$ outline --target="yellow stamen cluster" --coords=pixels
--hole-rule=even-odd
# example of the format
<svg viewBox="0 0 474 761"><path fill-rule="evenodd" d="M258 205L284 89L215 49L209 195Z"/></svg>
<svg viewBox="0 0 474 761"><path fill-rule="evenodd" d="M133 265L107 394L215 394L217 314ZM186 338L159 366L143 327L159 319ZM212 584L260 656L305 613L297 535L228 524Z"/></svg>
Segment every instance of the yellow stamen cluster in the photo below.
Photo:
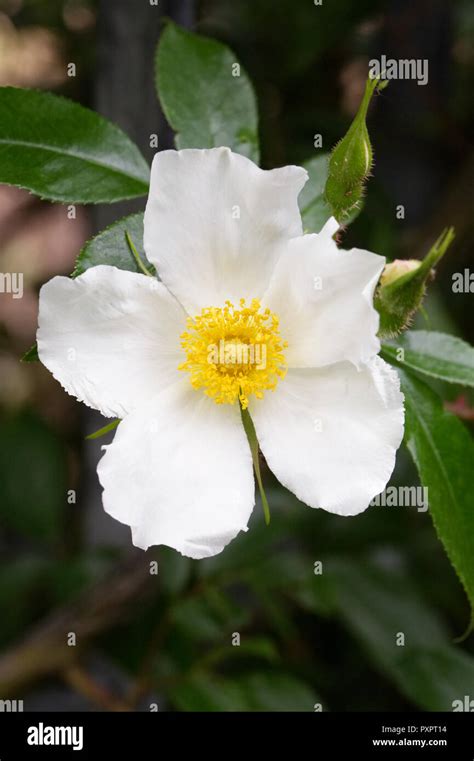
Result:
<svg viewBox="0 0 474 761"><path fill-rule="evenodd" d="M268 309L262 310L259 300L253 299L249 307L245 305L245 299L240 299L240 309L227 300L224 307L205 307L197 317L187 319L187 329L181 336L181 344L187 358L178 368L189 372L192 386L196 389L201 389L218 404L234 403L239 400L243 409L247 408L250 394L261 400L266 390L274 390L278 382L287 373L283 351L288 345L280 340L278 317Z"/></svg>

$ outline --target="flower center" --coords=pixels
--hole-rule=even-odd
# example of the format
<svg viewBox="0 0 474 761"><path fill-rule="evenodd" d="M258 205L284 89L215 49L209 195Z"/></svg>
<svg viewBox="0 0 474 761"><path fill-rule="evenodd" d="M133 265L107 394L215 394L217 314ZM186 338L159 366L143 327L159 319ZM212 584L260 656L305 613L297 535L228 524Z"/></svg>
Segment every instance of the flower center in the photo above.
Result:
<svg viewBox="0 0 474 761"><path fill-rule="evenodd" d="M265 390L275 390L279 378L283 378L286 373L286 366L283 351L287 346L280 338L278 317L268 309L261 310L260 302L254 298L249 306L245 306L245 299L241 299L238 309L228 300L223 308L211 307L204 308L198 316L187 319L187 329L181 336L181 343L187 358L178 368L189 372L192 386L196 389L201 389L218 404L233 403L239 400L243 409L247 408L250 394L261 400Z"/></svg>

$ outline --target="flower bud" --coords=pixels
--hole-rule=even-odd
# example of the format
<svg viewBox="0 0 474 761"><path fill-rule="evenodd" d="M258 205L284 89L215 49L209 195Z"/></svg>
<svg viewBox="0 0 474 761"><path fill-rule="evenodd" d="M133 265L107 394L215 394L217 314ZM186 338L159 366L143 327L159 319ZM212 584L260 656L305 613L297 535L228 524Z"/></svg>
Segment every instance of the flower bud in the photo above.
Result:
<svg viewBox="0 0 474 761"><path fill-rule="evenodd" d="M380 280L380 285L383 287L393 282L404 275L417 269L422 265L421 261L417 260L401 260L397 259L386 265L382 273Z"/></svg>
<svg viewBox="0 0 474 761"><path fill-rule="evenodd" d="M374 305L380 315L379 337L383 338L394 337L409 326L414 315L421 305L425 294L427 281L433 274L433 268L446 252L454 237L454 228L447 228L441 235L422 261L414 260L397 260L385 266L375 296Z"/></svg>
<svg viewBox="0 0 474 761"><path fill-rule="evenodd" d="M364 96L358 111L347 133L333 149L329 162L328 176L325 188L325 197L338 221L344 221L358 208L364 193L364 184L371 171L373 160L373 153L366 124L367 111L374 91L380 88L380 83L378 79L368 79L366 85Z"/></svg>

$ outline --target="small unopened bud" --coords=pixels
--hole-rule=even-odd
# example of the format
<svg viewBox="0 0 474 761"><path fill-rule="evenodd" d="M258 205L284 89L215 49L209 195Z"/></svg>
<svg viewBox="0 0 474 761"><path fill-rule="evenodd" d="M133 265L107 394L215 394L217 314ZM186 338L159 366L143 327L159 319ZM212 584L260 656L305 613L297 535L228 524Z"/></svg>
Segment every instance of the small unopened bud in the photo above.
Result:
<svg viewBox="0 0 474 761"><path fill-rule="evenodd" d="M421 306L428 282L433 274L434 268L446 252L454 238L454 228L446 228L421 262L420 260L397 260L385 266L374 299L374 305L380 316L379 336L383 338L394 337L407 328L416 312Z"/></svg>
<svg viewBox="0 0 474 761"><path fill-rule="evenodd" d="M325 188L325 197L338 221L343 221L350 217L360 204L364 193L364 184L370 173L373 162L373 153L366 124L366 120L368 109L373 93L380 88L381 83L376 79L368 79L366 85L364 96L358 111L347 133L339 142L332 151L329 163L328 177Z"/></svg>
<svg viewBox="0 0 474 761"><path fill-rule="evenodd" d="M385 266L380 279L380 286L386 286L393 282L407 273L414 271L421 266L421 261L417 260L399 260L397 259Z"/></svg>

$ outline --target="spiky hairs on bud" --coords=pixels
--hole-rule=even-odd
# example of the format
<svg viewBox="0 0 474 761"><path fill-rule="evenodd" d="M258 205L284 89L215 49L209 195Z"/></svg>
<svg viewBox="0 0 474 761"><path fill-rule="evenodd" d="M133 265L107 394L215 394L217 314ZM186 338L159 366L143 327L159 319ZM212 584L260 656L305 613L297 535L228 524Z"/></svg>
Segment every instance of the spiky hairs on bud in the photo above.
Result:
<svg viewBox="0 0 474 761"><path fill-rule="evenodd" d="M329 162L328 176L325 188L325 197L337 220L341 222L346 221L359 206L364 193L365 183L371 171L373 164L373 152L366 124L366 119L369 105L375 90L380 90L388 83L369 78L366 84L364 96L358 111L347 133L337 144L332 151Z"/></svg>
<svg viewBox="0 0 474 761"><path fill-rule="evenodd" d="M416 312L421 306L429 279L433 277L435 266L446 252L454 238L454 228L446 228L422 261L412 260L403 261L397 260L387 265L382 275L375 295L374 304L380 316L379 337L384 338L393 338L409 326Z"/></svg>

